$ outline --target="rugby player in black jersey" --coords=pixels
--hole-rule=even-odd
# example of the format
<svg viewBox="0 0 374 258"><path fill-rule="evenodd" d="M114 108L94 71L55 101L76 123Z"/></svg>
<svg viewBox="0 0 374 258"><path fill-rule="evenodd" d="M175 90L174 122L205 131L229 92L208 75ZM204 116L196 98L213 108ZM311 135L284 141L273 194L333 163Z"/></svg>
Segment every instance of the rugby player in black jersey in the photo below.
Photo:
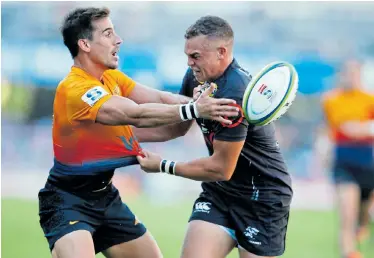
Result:
<svg viewBox="0 0 374 258"><path fill-rule="evenodd" d="M250 124L244 119L236 117L232 126L225 126L218 122L202 119L196 120L203 134L210 155L196 160L180 162L163 159L156 154L145 152L145 157L138 156L139 162L145 172L163 172L194 180L202 181L202 192L194 204L182 251L181 258L214 258L225 257L234 247L238 247L240 258L265 257L274 257L282 255L285 250L285 240L293 191L291 185L291 179L275 136L274 125L257 126ZM214 98L232 98L241 106L244 92L252 76L241 67L233 55L234 34L230 25L223 19L213 16L205 16L196 21L185 33L185 53L188 58L188 68L179 94L196 98L206 88L211 91ZM135 129L135 134L140 142L165 141L183 135L187 132L192 122L187 121L183 123L156 128ZM218 86L214 91L204 85Z"/></svg>

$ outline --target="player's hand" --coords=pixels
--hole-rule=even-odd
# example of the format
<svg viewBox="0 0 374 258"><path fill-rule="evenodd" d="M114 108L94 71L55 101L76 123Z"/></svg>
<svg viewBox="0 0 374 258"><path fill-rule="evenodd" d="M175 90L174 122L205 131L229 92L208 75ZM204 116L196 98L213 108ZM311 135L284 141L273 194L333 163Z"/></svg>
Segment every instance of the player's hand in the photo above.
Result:
<svg viewBox="0 0 374 258"><path fill-rule="evenodd" d="M217 87L218 86L214 83L203 83L205 84L201 84L193 89L193 100L196 101L205 90L211 86L215 87L216 89ZM214 89L213 90L214 92Z"/></svg>
<svg viewBox="0 0 374 258"><path fill-rule="evenodd" d="M193 100L196 101L200 96L203 92L204 90L204 86L202 85L200 85L196 87L193 90Z"/></svg>
<svg viewBox="0 0 374 258"><path fill-rule="evenodd" d="M233 122L229 120L222 117L237 117L239 113L239 109L234 106L229 106L229 104L235 104L236 102L235 100L220 98L221 99L211 98L209 95L214 91L215 87L212 83L210 87L203 91L196 101L195 101L198 113L200 118L203 118L213 120L229 125Z"/></svg>
<svg viewBox="0 0 374 258"><path fill-rule="evenodd" d="M155 173L160 172L160 163L162 159L161 158L159 155L149 152L143 150L142 152L143 156L142 155L138 155L137 158L142 170L144 170L146 172Z"/></svg>

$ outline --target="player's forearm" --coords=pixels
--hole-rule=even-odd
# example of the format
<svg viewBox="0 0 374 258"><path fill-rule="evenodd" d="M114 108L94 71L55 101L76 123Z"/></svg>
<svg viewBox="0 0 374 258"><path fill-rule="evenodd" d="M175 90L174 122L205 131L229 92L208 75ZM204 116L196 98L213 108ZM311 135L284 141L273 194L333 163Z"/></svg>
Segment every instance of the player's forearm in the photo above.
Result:
<svg viewBox="0 0 374 258"><path fill-rule="evenodd" d="M171 105L151 103L142 104L138 105L132 101L122 97L113 96L100 107L96 119L97 122L108 125L131 125L142 128L152 127L156 127L180 122L184 120L192 120L198 112L193 104L188 104L183 106L179 105ZM188 107L189 115L185 115Z"/></svg>
<svg viewBox="0 0 374 258"><path fill-rule="evenodd" d="M155 128L142 128L134 127L133 130L139 142L163 142L167 141L183 136L187 133L191 126L194 120L189 120L191 121L187 121L180 123L178 123L162 126ZM160 102L166 104L184 104L188 103L191 99L187 97L181 95L175 94L168 92L162 91L160 94Z"/></svg>
<svg viewBox="0 0 374 258"><path fill-rule="evenodd" d="M149 103L147 104L143 104L139 105L139 111L131 118L135 120L134 121L133 125L140 128L145 128L154 127L172 124L182 122L179 109L180 109L180 105L167 105L161 104Z"/></svg>
<svg viewBox="0 0 374 258"><path fill-rule="evenodd" d="M204 158L188 162L177 162L175 168L175 175L193 180L200 181L210 182L211 181L226 181L230 179L233 171L225 171L225 167L219 162L212 159L212 157L207 157L209 158Z"/></svg>
<svg viewBox="0 0 374 258"><path fill-rule="evenodd" d="M183 136L187 133L191 126L193 122L193 120L189 120L191 121L185 121L185 122L162 126L155 128L141 128L133 127L133 131L139 142L163 142L177 138Z"/></svg>
<svg viewBox="0 0 374 258"><path fill-rule="evenodd" d="M181 95L175 94L168 92L162 91L160 95L160 99L161 103L166 104L187 104L191 99L191 98Z"/></svg>

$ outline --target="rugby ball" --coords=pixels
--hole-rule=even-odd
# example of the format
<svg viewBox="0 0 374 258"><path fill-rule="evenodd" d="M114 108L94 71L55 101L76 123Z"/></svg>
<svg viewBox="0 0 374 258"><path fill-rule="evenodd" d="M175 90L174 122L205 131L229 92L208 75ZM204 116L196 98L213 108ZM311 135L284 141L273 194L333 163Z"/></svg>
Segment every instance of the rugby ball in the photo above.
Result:
<svg viewBox="0 0 374 258"><path fill-rule="evenodd" d="M248 85L244 94L243 99L242 107L244 115L248 122L255 125L266 125L280 118L288 110L296 96L298 85L298 75L294 66L286 62L274 62L264 67L251 81Z"/></svg>

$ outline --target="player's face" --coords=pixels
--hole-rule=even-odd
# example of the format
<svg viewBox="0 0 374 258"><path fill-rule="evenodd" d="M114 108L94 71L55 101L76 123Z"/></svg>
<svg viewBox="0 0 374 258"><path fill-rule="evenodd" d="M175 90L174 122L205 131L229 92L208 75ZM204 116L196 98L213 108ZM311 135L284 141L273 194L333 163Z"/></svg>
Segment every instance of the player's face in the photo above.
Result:
<svg viewBox="0 0 374 258"><path fill-rule="evenodd" d="M92 22L94 28L92 41L90 41L90 50L89 54L92 60L96 63L103 66L108 69L116 69L118 66L119 58L118 54L120 45L122 43L122 39L115 33L113 25L109 18L103 18Z"/></svg>
<svg viewBox="0 0 374 258"><path fill-rule="evenodd" d="M220 70L221 66L221 61L219 58L219 52L216 46L216 42L207 38L207 37L202 35L195 37L186 40L185 45L185 53L188 58L188 65L193 71L194 76L199 82L203 82L217 78L221 74L218 74Z"/></svg>

